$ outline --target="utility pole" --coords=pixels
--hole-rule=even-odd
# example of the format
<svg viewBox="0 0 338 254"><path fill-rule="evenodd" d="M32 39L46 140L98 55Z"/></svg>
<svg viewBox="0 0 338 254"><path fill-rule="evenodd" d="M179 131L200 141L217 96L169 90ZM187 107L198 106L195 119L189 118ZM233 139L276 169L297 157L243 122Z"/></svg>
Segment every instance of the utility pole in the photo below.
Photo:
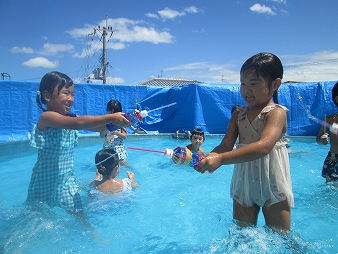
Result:
<svg viewBox="0 0 338 254"><path fill-rule="evenodd" d="M100 28L100 25L98 28L94 28L94 32L88 35L93 35L97 33L95 32L100 32L102 36L103 40L103 46L102 53L101 64L102 76L103 84L106 84L106 75L107 65L110 63L107 63L106 50L106 38L109 33L110 33L110 38L114 32L112 29L112 27L108 27L108 17L106 14L106 26L105 26L102 28Z"/></svg>

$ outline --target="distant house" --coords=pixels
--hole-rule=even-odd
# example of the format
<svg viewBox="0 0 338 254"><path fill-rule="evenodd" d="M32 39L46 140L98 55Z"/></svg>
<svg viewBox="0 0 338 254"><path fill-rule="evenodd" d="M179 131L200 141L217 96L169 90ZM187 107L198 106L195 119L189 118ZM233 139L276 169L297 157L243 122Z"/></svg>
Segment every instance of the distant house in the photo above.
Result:
<svg viewBox="0 0 338 254"><path fill-rule="evenodd" d="M190 84L200 84L205 83L195 80L176 79L162 78L150 78L150 79L143 81L137 83L136 85L153 86L180 86Z"/></svg>

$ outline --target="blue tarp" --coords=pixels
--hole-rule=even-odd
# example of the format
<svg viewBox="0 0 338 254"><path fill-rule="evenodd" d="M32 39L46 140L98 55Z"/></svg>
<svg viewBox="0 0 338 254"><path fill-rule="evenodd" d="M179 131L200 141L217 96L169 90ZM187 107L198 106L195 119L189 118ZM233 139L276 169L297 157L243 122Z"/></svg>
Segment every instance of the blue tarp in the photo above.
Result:
<svg viewBox="0 0 338 254"><path fill-rule="evenodd" d="M144 118L141 126L146 132L173 133L177 131L182 132L198 127L210 134L225 134L231 114L232 107L237 104L246 105L239 94L240 84L226 85L192 84L179 87L167 87L123 85L81 84L75 84L75 103L71 112L80 115L96 115L105 114L107 101L114 99L121 101L124 112L131 112L136 108L150 110L176 102L175 105L154 111ZM327 82L291 83L283 83L279 90L279 103L289 108L288 117L289 128L287 134L291 136L316 136L321 125L309 118L309 114L321 120L327 115L335 113L338 108L332 103L331 91L335 81ZM37 106L35 100L39 82L6 81L0 81L0 141L27 140L33 127L37 122L41 111ZM86 131L80 131L80 135L91 133ZM132 134L133 128L128 128L128 132Z"/></svg>

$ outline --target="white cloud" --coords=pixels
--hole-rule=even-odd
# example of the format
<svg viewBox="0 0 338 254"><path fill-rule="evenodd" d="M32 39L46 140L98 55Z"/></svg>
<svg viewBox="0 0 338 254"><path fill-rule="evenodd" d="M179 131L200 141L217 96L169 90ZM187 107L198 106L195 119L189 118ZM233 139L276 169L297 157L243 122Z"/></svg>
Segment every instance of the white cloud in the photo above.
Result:
<svg viewBox="0 0 338 254"><path fill-rule="evenodd" d="M174 18L184 16L187 14L184 12L179 12L171 9L167 7L163 10L158 11L159 14L162 19L163 20L165 21L167 19L176 19Z"/></svg>
<svg viewBox="0 0 338 254"><path fill-rule="evenodd" d="M189 13L198 13L199 11L199 9L198 8L194 6L190 6L190 7L184 9L184 11L188 12Z"/></svg>
<svg viewBox="0 0 338 254"><path fill-rule="evenodd" d="M106 83L109 84L123 84L127 82L122 78L118 77L107 77Z"/></svg>
<svg viewBox="0 0 338 254"><path fill-rule="evenodd" d="M283 4L286 5L287 3L287 1L285 0L270 0L270 1Z"/></svg>
<svg viewBox="0 0 338 254"><path fill-rule="evenodd" d="M34 51L32 48L28 47L18 47L16 46L12 48L9 50L13 53L26 53L30 54L35 52Z"/></svg>
<svg viewBox="0 0 338 254"><path fill-rule="evenodd" d="M338 52L332 51L323 51L321 52L316 52L312 54L306 55L292 55L280 56L284 66L284 81L297 81L301 82L326 81L337 80L338 66Z"/></svg>
<svg viewBox="0 0 338 254"><path fill-rule="evenodd" d="M86 37L94 32L94 28L97 28L97 26L93 25L86 24L84 26L86 27L82 28L75 28L71 30L66 31L71 37L75 38L79 38Z"/></svg>
<svg viewBox="0 0 338 254"><path fill-rule="evenodd" d="M148 18L152 18L159 19L159 17L155 14L151 13L147 13L145 14Z"/></svg>
<svg viewBox="0 0 338 254"><path fill-rule="evenodd" d="M136 26L132 28L134 29L133 30L129 30L129 33L125 33L124 36L119 38L123 41L133 42L141 42L139 41L150 42L155 44L162 43L172 43L173 41L173 37L170 33L165 31L163 32L158 33L154 28L148 28L140 26Z"/></svg>
<svg viewBox="0 0 338 254"><path fill-rule="evenodd" d="M88 83L99 84L103 84L103 81L101 80L94 79L94 74L90 74L89 77L91 78L87 80L87 78L85 81L79 78L72 78L75 84L76 83ZM110 77L106 77L106 84L123 84L127 82L122 78L118 77L112 77L108 76Z"/></svg>
<svg viewBox="0 0 338 254"><path fill-rule="evenodd" d="M304 82L337 81L338 79L337 75L338 71L338 51L324 51L306 55L278 55L282 62L284 67L284 73L283 82L289 81ZM163 69L163 77L168 78L177 78L202 81L202 82L218 84L222 83L229 84L239 84L239 70L243 62L235 61L235 64L215 64L207 62L196 62L184 64Z"/></svg>
<svg viewBox="0 0 338 254"><path fill-rule="evenodd" d="M161 43L173 43L174 37L167 31L157 31L154 27L146 26L144 21L136 21L124 18L119 18L117 19L108 19L108 26L111 26L115 32L113 33L112 37L109 37L109 43L107 43L107 47L115 49L121 49L125 48L124 42L148 42L156 44ZM81 36L83 37L88 35L88 29L86 26L81 32L81 28L77 28L67 31L72 37L76 38ZM104 27L102 22L106 22L105 20L101 22L100 27ZM98 40L100 36L96 36L97 40ZM97 34L100 35L99 31Z"/></svg>
<svg viewBox="0 0 338 254"><path fill-rule="evenodd" d="M213 84L228 83L239 84L239 75L238 70L234 70L236 66L228 64L219 65L213 64L206 62L194 62L177 66L170 67L164 69L164 76L170 78L179 78L184 79L201 81L203 82Z"/></svg>
<svg viewBox="0 0 338 254"><path fill-rule="evenodd" d="M180 65L167 68L165 68L166 71L181 70L185 70L190 69L188 70L195 69L202 69L207 68L211 65L207 62L193 62L195 63L191 63Z"/></svg>
<svg viewBox="0 0 338 254"><path fill-rule="evenodd" d="M74 50L74 46L70 44L57 44L47 43L45 44L44 44L42 49L37 51L29 47L18 47L16 46L10 49L12 53L27 53L31 54L34 53L38 53L44 55L55 55L61 52L70 52Z"/></svg>
<svg viewBox="0 0 338 254"><path fill-rule="evenodd" d="M59 53L60 52L69 52L73 51L74 47L73 45L69 44L59 44L47 43L43 45L43 49L39 51L40 54L45 55L55 55Z"/></svg>
<svg viewBox="0 0 338 254"><path fill-rule="evenodd" d="M186 16L187 14L185 13L197 13L201 11L196 7L195 6L191 6L186 8L185 7L184 11L179 12L179 11L174 10L167 7L163 10L158 11L158 13L163 21L165 21L168 19L172 20L178 17Z"/></svg>
<svg viewBox="0 0 338 254"><path fill-rule="evenodd" d="M51 68L55 68L59 66L59 62L57 61L52 62L47 59L43 57L35 57L37 58L32 58L25 62L23 62L23 65L31 68L36 67Z"/></svg>
<svg viewBox="0 0 338 254"><path fill-rule="evenodd" d="M281 11L282 15L288 15L289 13L289 12L283 9L279 10Z"/></svg>
<svg viewBox="0 0 338 254"><path fill-rule="evenodd" d="M256 12L262 14L276 15L276 13L272 11L272 9L271 8L264 5L261 5L257 3L250 7L250 10L254 12Z"/></svg>

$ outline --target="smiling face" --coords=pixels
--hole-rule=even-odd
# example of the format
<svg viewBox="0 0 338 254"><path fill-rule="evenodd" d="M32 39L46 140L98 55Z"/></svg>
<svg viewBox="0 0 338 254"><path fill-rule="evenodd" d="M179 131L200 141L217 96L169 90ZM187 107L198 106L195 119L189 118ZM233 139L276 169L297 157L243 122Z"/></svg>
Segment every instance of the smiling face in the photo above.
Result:
<svg viewBox="0 0 338 254"><path fill-rule="evenodd" d="M58 90L58 86L55 87L52 94L50 94L46 91L44 91L43 95L46 101L47 109L48 110L54 111L64 115L68 114L73 105L74 101L74 85L73 85L66 87L65 85L59 92Z"/></svg>
<svg viewBox="0 0 338 254"><path fill-rule="evenodd" d="M195 135L197 134L193 135L192 136L190 139L193 147L195 148L199 148L202 144L204 141L204 137L200 135Z"/></svg>
<svg viewBox="0 0 338 254"><path fill-rule="evenodd" d="M269 85L267 81L263 79L258 77L255 72L250 71L250 72L241 73L240 78L241 85L240 90L241 95L242 97L250 107L254 107L265 106L269 104L272 100L273 93L276 89L275 88L275 84L276 80L271 83L273 83L271 87L269 87Z"/></svg>

